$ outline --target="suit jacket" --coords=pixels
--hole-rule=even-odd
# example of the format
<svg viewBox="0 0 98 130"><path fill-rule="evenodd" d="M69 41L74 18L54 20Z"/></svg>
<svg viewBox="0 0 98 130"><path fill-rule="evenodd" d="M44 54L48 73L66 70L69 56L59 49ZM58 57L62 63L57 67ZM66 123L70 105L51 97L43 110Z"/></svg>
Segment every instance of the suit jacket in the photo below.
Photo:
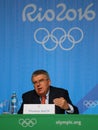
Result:
<svg viewBox="0 0 98 130"><path fill-rule="evenodd" d="M53 99L57 98L62 97L66 99L68 103L72 105L74 109L74 112L70 114L78 114L79 112L77 107L73 105L71 101L67 90L60 88L58 88L50 86L49 100L49 104L53 104ZM32 91L27 92L22 95L23 102L18 112L18 114L23 114L23 105L26 104L40 104L41 102L40 103L40 98L37 94L35 90L30 90ZM65 114L65 110L60 108L61 107L55 106L55 113L58 114ZM66 112L69 114L71 113Z"/></svg>

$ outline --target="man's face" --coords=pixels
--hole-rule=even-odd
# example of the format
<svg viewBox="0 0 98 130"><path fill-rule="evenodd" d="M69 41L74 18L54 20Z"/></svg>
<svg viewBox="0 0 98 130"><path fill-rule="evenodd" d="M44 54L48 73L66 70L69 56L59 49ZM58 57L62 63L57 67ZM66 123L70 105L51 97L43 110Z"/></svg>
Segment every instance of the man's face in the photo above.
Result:
<svg viewBox="0 0 98 130"><path fill-rule="evenodd" d="M48 92L50 85L50 81L47 77L46 75L42 74L41 74L37 76L34 76L32 80L33 82L36 93L40 96L42 96L46 95L47 91Z"/></svg>

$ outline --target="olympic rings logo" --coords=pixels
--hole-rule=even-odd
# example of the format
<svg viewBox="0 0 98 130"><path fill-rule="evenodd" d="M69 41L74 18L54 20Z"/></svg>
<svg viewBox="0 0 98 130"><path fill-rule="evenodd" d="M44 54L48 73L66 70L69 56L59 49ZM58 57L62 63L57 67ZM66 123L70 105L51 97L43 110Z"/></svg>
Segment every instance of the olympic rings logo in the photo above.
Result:
<svg viewBox="0 0 98 130"><path fill-rule="evenodd" d="M21 118L20 120L19 118L19 124L23 127L32 127L37 124L37 120L33 118L31 119L27 119L29 118L25 119Z"/></svg>
<svg viewBox="0 0 98 130"><path fill-rule="evenodd" d="M82 41L83 37L83 32L80 28L76 27L71 28L68 32L68 33L62 28L58 27L56 28L54 28L51 32L51 33L47 30L49 29L43 28L39 28L35 30L34 34L34 38L36 42L42 45L44 49L48 51L52 51L56 49L58 45L59 45L62 50L64 50L68 51L73 49L76 44ZM52 43L48 41L51 40L52 40ZM66 44L65 42L66 39Z"/></svg>
<svg viewBox="0 0 98 130"><path fill-rule="evenodd" d="M97 106L98 105L98 101L97 100L93 101L91 100L87 101L89 100L84 100L83 105L87 107L88 108L94 107L93 108Z"/></svg>

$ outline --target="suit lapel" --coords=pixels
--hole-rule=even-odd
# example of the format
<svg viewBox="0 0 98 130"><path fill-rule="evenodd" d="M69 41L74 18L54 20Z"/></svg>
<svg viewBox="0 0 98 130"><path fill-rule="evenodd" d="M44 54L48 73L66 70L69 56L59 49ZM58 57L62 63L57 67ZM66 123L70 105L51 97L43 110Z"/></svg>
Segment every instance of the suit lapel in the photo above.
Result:
<svg viewBox="0 0 98 130"><path fill-rule="evenodd" d="M52 87L50 87L49 100L49 104L53 104L54 94L54 92L52 92Z"/></svg>
<svg viewBox="0 0 98 130"><path fill-rule="evenodd" d="M32 96L32 103L35 104L40 104L40 97L35 93L33 93Z"/></svg>

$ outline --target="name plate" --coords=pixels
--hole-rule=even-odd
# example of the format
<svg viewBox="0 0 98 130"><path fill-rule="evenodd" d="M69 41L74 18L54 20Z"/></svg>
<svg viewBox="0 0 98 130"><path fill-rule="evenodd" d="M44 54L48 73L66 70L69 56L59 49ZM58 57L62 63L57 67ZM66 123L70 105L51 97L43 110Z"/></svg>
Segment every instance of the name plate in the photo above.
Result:
<svg viewBox="0 0 98 130"><path fill-rule="evenodd" d="M23 113L24 114L55 114L55 105L53 104L24 104Z"/></svg>

